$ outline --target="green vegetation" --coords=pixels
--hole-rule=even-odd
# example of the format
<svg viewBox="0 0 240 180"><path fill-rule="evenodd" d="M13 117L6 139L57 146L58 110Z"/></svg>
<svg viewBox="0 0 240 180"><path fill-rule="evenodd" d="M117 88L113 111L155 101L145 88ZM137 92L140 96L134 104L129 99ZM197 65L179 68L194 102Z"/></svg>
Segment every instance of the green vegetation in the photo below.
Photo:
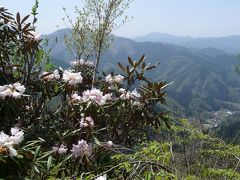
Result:
<svg viewBox="0 0 240 180"><path fill-rule="evenodd" d="M168 98L172 98L168 102L170 106L177 107L172 109L173 113L178 110L187 115L193 115L197 111L217 111L223 109L228 109L232 111L236 111L240 109L239 102L240 76L234 69L235 64L238 63L236 56L227 54L221 51L215 52L216 50L212 49L198 50L189 49L173 45L158 43L139 43L131 40L118 37L116 37L111 47L111 50L105 53L102 58L104 61L100 65L105 71L110 72L112 71L119 72L115 65L119 62L126 65L129 54L134 59L138 59L142 54L143 51L147 56L150 63L161 63L161 67L148 74L149 77L157 81L165 80L169 82L174 82L168 89ZM49 38L49 42L55 42L55 38L59 36L59 44L55 44L52 49L52 56L58 59L62 57L65 62L69 64L71 59L75 57L71 54L61 44L65 41L57 34L67 34L69 30L64 29L42 38Z"/></svg>
<svg viewBox="0 0 240 180"><path fill-rule="evenodd" d="M204 53L170 45L147 43L143 44L124 39L118 38L119 46L114 49L115 56L108 53L101 57L104 49L102 45L108 44L111 31L115 24L114 22L99 21L111 26L108 30L104 25L101 32L105 32L100 44L86 38L69 43L69 38L67 45L71 51L77 50L78 58L85 57L86 59L77 59L71 63L69 69L62 69L66 64L66 56L62 56L63 51L55 48L55 37L51 37L45 41L40 38L35 29L38 0L32 10L33 22L29 22L29 16L23 17L18 12L15 17L4 7L0 8L0 123L1 130L0 137L0 179L7 179L148 179L240 179L240 149L238 138L238 133L234 127L238 126L237 115L222 111L218 113L223 118L218 120L219 126L206 128L204 123L211 123L210 119L216 118L210 113L205 113L208 120L198 117L200 125L195 121L190 122L186 119L174 117L177 112L171 113L166 111L170 109L166 104L166 90L177 100L169 99L172 104L179 104L190 112L194 108L200 108L206 110L218 108L219 102L230 101L232 95L236 96L238 87L232 83L239 80L224 60L226 56L233 62L234 58L225 54L210 57ZM108 17L121 16L130 1L102 1L88 0L86 4L85 14L81 14L76 24L83 23L79 31L91 30L94 35L96 29L92 28L93 22L85 21L90 13L109 12ZM138 56L147 45L150 58L155 64L148 63L146 56L142 55L138 59L124 56L122 48L127 48L131 50L130 55ZM91 52L89 57L96 57L96 62L88 61L85 52L82 47L95 47ZM96 71L99 61L101 66L112 67L114 71L107 73L101 70ZM63 42L65 30L57 33L59 46L64 47ZM160 51L164 60L158 72L159 63L155 60ZM164 77L171 83L174 72L178 75L174 84L163 81ZM117 71L114 65L120 56L124 61L119 62ZM224 118L233 119L234 123L224 124ZM224 140L215 136L215 130L223 136ZM115 2L114 11L109 11L109 6ZM91 9L91 3L96 3L97 9ZM50 47L50 51L42 50L45 46ZM76 47L71 46L79 43L86 43ZM50 53L57 55L50 60ZM64 65L55 69L56 65ZM210 69L208 63L215 68ZM109 61L114 57L116 61ZM158 76L162 70L164 74ZM104 61L99 60L104 56ZM80 34L74 34L77 38ZM218 80L214 81L217 76Z"/></svg>

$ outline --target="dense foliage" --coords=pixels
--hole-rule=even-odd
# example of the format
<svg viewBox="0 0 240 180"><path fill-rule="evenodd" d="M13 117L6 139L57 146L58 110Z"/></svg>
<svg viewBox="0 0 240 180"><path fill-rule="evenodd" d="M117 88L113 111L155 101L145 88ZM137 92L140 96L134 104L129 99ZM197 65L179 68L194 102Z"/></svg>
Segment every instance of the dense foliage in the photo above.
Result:
<svg viewBox="0 0 240 180"><path fill-rule="evenodd" d="M226 144L219 139L194 128L185 120L177 120L169 118L166 113L161 111L159 107L164 103L166 93L164 89L169 85L165 82L154 82L144 74L158 66L147 64L145 55L135 62L129 56L127 65L117 64L123 73L120 74L112 73L108 75L102 72L95 75L95 67L92 61L79 59L72 62L72 68L65 70L61 68L55 68L49 61L49 57L41 48L42 42L39 36L35 31L35 17L32 23L28 23L28 16L24 17L17 13L16 18L4 8L0 8L0 123L1 127L0 140L0 178L15 179L77 179L172 179L185 178L189 179L208 178L239 178L240 147ZM33 7L33 15L37 13Z"/></svg>

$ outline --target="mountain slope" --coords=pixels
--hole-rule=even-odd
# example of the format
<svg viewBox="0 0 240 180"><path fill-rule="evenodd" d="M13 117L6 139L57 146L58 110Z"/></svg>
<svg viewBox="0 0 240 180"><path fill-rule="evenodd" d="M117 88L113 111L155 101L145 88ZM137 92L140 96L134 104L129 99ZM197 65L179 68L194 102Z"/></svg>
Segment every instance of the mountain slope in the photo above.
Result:
<svg viewBox="0 0 240 180"><path fill-rule="evenodd" d="M237 59L234 55L229 55L220 50L211 48L207 48L199 50L195 49L191 49L179 46L169 44L145 42L137 42L124 38L116 37L114 42L110 51L105 53L102 58L101 67L106 70L111 71L115 70L117 62L127 63L127 57L130 56L137 60L141 55L146 54L148 58L147 61L151 63L155 63L160 62L161 64L160 68L148 75L155 80L161 80L170 82L175 81L167 91L172 100L169 102L175 102L185 108L185 112L197 109L209 111L225 108L235 110L239 108L240 96L240 75L234 71L234 64L238 63ZM74 58L61 43L53 45L53 58L60 59L68 63ZM55 53L59 51L59 55ZM50 40L52 37L50 34Z"/></svg>
<svg viewBox="0 0 240 180"><path fill-rule="evenodd" d="M228 53L239 53L240 49L240 35L230 36L226 37L212 38L196 38L185 36L176 36L164 33L151 33L144 36L133 39L139 42L160 42L173 44L182 46L190 48L195 48L199 49L206 48L214 48L222 50Z"/></svg>

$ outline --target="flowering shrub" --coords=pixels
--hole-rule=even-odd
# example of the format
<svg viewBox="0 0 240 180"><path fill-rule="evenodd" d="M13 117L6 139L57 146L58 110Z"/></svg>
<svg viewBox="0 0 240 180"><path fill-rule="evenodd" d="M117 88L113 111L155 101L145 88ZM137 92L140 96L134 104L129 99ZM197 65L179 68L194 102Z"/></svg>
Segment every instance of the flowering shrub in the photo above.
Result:
<svg viewBox="0 0 240 180"><path fill-rule="evenodd" d="M78 84L82 83L83 77L82 79L81 72L78 72L76 73L65 70L63 73L63 81L69 85L72 86L74 86Z"/></svg>
<svg viewBox="0 0 240 180"><path fill-rule="evenodd" d="M94 62L84 60L74 60L70 69L65 70L54 68L49 62L48 56L41 48L42 41L34 29L34 23L27 23L28 16L22 18L18 12L15 19L5 8L0 8L0 16L2 20L0 26L1 39L0 44L1 49L0 54L0 101L1 129L5 132L11 131L11 137L2 132L0 136L0 153L12 157L19 155L14 146L23 141L23 132L27 132L24 143L33 142L38 138L46 139L40 143L30 143L27 148L21 147L22 151L30 154L29 161L26 165L33 164L33 168L28 171L30 178L54 176L64 177L71 176L79 176L88 172L93 172L102 160L100 154L104 151L109 151L119 145L130 147L148 138L148 132L159 126L163 116L162 112L155 110L160 103L164 103L164 93L165 82L156 83L145 77L145 72L157 66L146 66L144 55L138 61L134 61L129 58L129 65L125 66L119 64L124 74L115 74L103 75L97 74L97 78L94 78ZM136 86L136 81L142 81L142 86ZM95 178L106 179L106 174ZM47 168L43 163L47 161ZM14 125L17 128L11 129Z"/></svg>
<svg viewBox="0 0 240 180"><path fill-rule="evenodd" d="M32 23L27 23L28 17L21 18L19 12L15 17L1 6L0 11L0 125L1 129L0 138L0 178L13 179L77 179L95 179L99 180L112 179L173 179L186 177L190 179L194 177L207 178L218 177L239 178L239 146L227 146L220 141L193 128L184 121L174 125L171 131L166 113L160 110L160 105L165 103L165 92L166 82L154 82L146 77L145 73L158 66L145 63L145 56L134 62L129 56L127 65L118 64L123 73L115 74L95 73L94 62L86 60L75 60L71 63L72 67L66 70L54 67L49 61L48 55L41 48L42 39L35 31L36 18ZM159 141L149 142L144 142L152 138L154 132ZM226 163L225 170L223 160L227 158ZM36 10L33 7L34 15ZM186 149L189 145L192 148Z"/></svg>
<svg viewBox="0 0 240 180"><path fill-rule="evenodd" d="M111 84L116 83L122 83L124 79L125 78L121 75L117 75L113 76L110 74L108 75L107 75L105 79L106 79L106 82Z"/></svg>
<svg viewBox="0 0 240 180"><path fill-rule="evenodd" d="M0 133L0 145L2 153L5 152L7 153L12 157L17 155L17 151L15 150L13 146L17 145L22 142L24 137L23 138L24 133L25 132L21 131L17 128L11 128L11 136L7 135L3 132Z"/></svg>
<svg viewBox="0 0 240 180"><path fill-rule="evenodd" d="M4 100L5 100L6 97L12 97L16 99L22 98L20 97L23 96L23 92L24 93L26 88L22 85L19 83L13 83L15 84L3 85L5 86L0 86L0 98Z"/></svg>

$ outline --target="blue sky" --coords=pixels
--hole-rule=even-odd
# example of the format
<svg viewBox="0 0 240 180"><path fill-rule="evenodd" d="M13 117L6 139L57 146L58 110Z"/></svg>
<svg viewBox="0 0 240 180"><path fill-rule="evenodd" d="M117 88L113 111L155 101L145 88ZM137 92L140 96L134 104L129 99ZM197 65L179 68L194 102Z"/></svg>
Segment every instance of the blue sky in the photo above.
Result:
<svg viewBox="0 0 240 180"><path fill-rule="evenodd" d="M155 32L168 33L176 35L184 35L198 37L212 37L225 36L237 34L240 34L240 0L135 0L127 11L126 14L134 17L130 22L114 32L114 34L126 37L134 37L144 35L151 32ZM38 31L42 34L50 33L57 30L57 24L60 28L67 27L62 21L64 14L62 8L66 7L71 17L75 17L73 11L76 5L80 7L82 6L81 0L40 0L39 14ZM18 11L25 15L29 13L34 2L34 0L0 0L0 6L6 6L11 12L15 13Z"/></svg>

